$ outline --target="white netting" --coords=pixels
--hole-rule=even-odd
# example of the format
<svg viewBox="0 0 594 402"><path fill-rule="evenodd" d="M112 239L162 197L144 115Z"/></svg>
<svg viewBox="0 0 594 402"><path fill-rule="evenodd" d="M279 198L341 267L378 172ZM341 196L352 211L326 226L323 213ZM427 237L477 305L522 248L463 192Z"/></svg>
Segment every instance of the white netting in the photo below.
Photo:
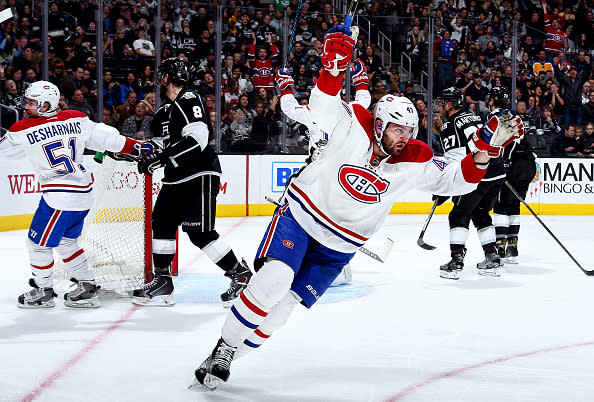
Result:
<svg viewBox="0 0 594 402"><path fill-rule="evenodd" d="M104 289L124 293L137 288L144 283L145 249L145 193L144 189L145 183L144 175L139 174L135 163L114 160L106 156L101 165L93 161L95 174L95 203L85 220L84 228L79 241L87 256L89 264L94 271L97 283ZM70 279L70 274L57 255L55 255L54 277L57 281Z"/></svg>

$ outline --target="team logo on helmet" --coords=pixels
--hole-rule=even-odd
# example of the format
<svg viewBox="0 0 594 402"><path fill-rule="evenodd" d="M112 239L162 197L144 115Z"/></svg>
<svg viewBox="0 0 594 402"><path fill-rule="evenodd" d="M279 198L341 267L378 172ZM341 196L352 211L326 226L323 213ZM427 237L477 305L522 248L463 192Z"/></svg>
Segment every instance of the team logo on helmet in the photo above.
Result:
<svg viewBox="0 0 594 402"><path fill-rule="evenodd" d="M365 203L376 203L380 202L380 195L387 191L390 182L381 178L371 171L358 166L348 165L343 165L339 170L339 181L343 189L353 198L358 201Z"/></svg>

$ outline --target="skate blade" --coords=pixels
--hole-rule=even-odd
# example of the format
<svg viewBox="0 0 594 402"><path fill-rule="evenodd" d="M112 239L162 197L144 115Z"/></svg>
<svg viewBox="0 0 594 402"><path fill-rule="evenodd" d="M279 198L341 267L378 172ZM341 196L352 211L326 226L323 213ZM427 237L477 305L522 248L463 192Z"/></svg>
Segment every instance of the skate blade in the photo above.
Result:
<svg viewBox="0 0 594 402"><path fill-rule="evenodd" d="M175 305L176 303L172 295L166 295L162 296L156 296L151 299L147 298L132 296L132 303L138 305L153 307L170 307Z"/></svg>
<svg viewBox="0 0 594 402"><path fill-rule="evenodd" d="M490 268L488 269L478 269L478 274L484 276L500 277L502 275L501 274L498 269L499 268Z"/></svg>
<svg viewBox="0 0 594 402"><path fill-rule="evenodd" d="M222 301L223 307L226 309L231 308L236 299L232 299L234 300L226 301Z"/></svg>
<svg viewBox="0 0 594 402"><path fill-rule="evenodd" d="M504 259L505 263L512 264L518 264L518 258L516 257L507 257L505 258Z"/></svg>
<svg viewBox="0 0 594 402"><path fill-rule="evenodd" d="M101 306L98 297L91 297L93 298L74 301L68 300L64 300L64 304L66 307L75 308L97 308Z"/></svg>
<svg viewBox="0 0 594 402"><path fill-rule="evenodd" d="M440 273L440 277L446 279L458 280L459 278L459 274L457 270L453 271L450 272L441 270Z"/></svg>
<svg viewBox="0 0 594 402"><path fill-rule="evenodd" d="M17 302L17 306L18 308L27 309L34 309L51 308L55 307L55 303L53 299L49 301L41 304L21 304Z"/></svg>

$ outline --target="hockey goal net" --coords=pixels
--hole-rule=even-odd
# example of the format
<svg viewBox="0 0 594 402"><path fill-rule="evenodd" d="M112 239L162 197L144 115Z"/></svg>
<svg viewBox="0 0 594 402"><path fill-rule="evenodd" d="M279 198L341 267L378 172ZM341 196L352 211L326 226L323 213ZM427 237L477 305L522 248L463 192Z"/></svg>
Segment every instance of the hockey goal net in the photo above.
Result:
<svg viewBox="0 0 594 402"><path fill-rule="evenodd" d="M126 294L142 285L147 280L152 269L151 237L151 222L153 184L152 177L138 173L136 163L115 160L104 156L102 163L92 162L95 180L93 188L95 195L95 202L86 219L79 243L86 253L89 265L93 269L97 283L105 290L111 290L121 294ZM68 281L71 273L57 257L53 277L58 281Z"/></svg>

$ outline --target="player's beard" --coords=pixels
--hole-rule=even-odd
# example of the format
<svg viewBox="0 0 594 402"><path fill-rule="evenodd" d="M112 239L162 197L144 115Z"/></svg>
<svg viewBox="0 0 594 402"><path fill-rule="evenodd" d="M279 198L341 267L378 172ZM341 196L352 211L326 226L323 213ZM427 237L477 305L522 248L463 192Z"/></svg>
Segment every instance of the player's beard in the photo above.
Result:
<svg viewBox="0 0 594 402"><path fill-rule="evenodd" d="M408 141L409 138L397 137L393 140L388 138L387 136L383 136L382 141L382 146L386 152L390 155L398 157L403 151Z"/></svg>

